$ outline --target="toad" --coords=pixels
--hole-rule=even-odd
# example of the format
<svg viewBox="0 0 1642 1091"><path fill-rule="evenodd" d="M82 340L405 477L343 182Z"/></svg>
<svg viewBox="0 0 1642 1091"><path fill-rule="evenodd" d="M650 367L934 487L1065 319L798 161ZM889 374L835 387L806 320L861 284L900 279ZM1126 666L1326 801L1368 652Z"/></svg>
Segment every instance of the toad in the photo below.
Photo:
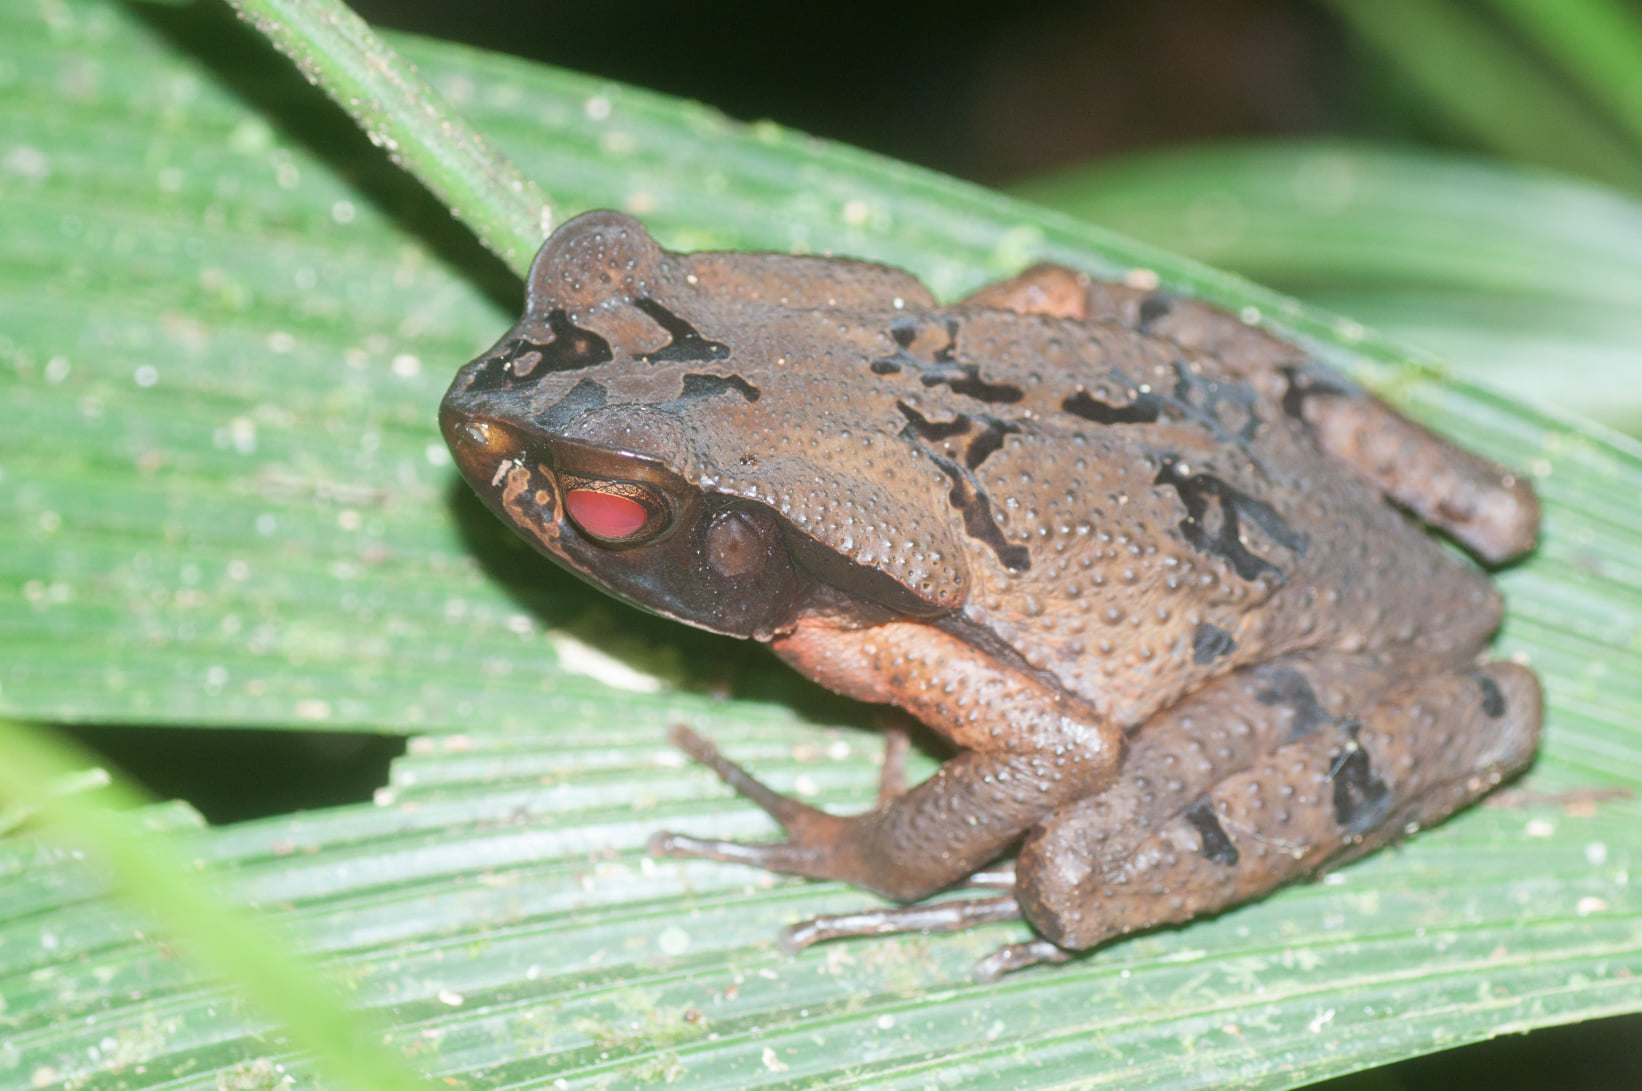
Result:
<svg viewBox="0 0 1642 1091"><path fill-rule="evenodd" d="M1485 656L1502 604L1482 570L1434 544L1419 524L1435 527L1485 562L1499 563L1533 546L1539 511L1527 482L1425 430L1283 341L1205 304L1041 265L944 307L909 273L856 260L749 253L668 253L630 216L595 211L562 225L536 256L520 322L458 374L441 406L440 424L462 474L495 513L555 562L628 603L710 631L763 641L803 675L852 698L898 706L950 743L954 754L926 781L907 786L893 745L874 808L842 817L775 793L683 728L675 741L781 823L785 839L758 845L661 833L652 849L851 883L908 904L977 875L1009 887L989 897L816 920L789 931L791 941L910 928L951 928L1022 914L1040 938L1000 951L983 973L1054 959L1125 933L1216 911L1435 823L1530 762L1543 702L1533 673ZM1014 848L1013 869L983 871Z"/></svg>

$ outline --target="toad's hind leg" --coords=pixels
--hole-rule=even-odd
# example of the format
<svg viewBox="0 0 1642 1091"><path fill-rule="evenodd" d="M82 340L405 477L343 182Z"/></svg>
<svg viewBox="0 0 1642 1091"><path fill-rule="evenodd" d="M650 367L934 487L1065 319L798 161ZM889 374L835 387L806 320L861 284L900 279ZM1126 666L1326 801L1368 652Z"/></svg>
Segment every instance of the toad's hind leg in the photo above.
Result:
<svg viewBox="0 0 1642 1091"><path fill-rule="evenodd" d="M1017 863L1017 896L1027 918L1041 934L1061 947L1081 949L1134 930L1181 921L1253 898L1287 881L1344 862L1421 826L1436 823L1529 763L1538 737L1542 698L1535 675L1516 664L1495 662L1474 671L1426 676L1354 717L1340 714L1338 700L1314 701L1308 689L1290 687L1269 705L1303 710L1304 733L1244 769L1213 784L1175 813L1139 823L1100 795L1065 806L1028 836ZM1127 772L1114 796L1134 785L1136 775ZM1343 692L1347 700L1374 692L1357 687ZM1145 765L1147 756L1138 742L1130 755Z"/></svg>
<svg viewBox="0 0 1642 1091"><path fill-rule="evenodd" d="M982 288L964 303L1115 325L1172 341L1190 352L1211 356L1244 376L1274 405L1309 426L1319 447L1430 525L1446 531L1488 563L1499 563L1528 551L1536 540L1539 517L1538 501L1527 481L1498 465L1450 443L1309 358L1308 354L1227 312L1204 303L1094 279L1059 265L1033 266L1015 278Z"/></svg>
<svg viewBox="0 0 1642 1091"><path fill-rule="evenodd" d="M1357 659L1315 661L1291 656L1217 679L1177 706L1142 727L1130 745L1119 781L1096 796L1065 806L1047 821L1052 828L1068 824L1081 836L1047 843L1026 879L1028 892L1041 887L1050 901L1074 898L1078 882L1100 862L1127 862L1148 837L1208 795L1220 783L1265 760L1285 744L1341 721L1360 695L1383 689L1387 675ZM1019 903L1012 892L1007 899L991 898L906 907L877 908L803 921L783 931L782 945L790 950L824 940L912 931L947 932L1020 915ZM1029 964L1066 958L1066 952L1042 939L1008 946L976 966L976 975L986 980ZM966 885L1015 890L1017 872L1012 861L995 875L971 875Z"/></svg>

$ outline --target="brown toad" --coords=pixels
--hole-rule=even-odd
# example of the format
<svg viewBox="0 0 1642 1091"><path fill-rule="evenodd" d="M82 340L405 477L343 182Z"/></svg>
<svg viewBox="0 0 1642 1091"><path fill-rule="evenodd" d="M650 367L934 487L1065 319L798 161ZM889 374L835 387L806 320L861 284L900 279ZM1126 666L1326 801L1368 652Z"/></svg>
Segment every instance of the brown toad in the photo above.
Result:
<svg viewBox="0 0 1642 1091"><path fill-rule="evenodd" d="M758 846L662 834L655 848L849 882L906 902L962 881L1020 842L1010 896L804 925L797 940L902 927L952 927L1021 911L1045 940L1003 953L998 970L1229 905L1441 819L1531 760L1541 716L1538 683L1524 667L1479 658L1500 617L1500 600L1480 571L1437 548L1399 506L1494 562L1531 547L1539 516L1527 483L1431 434L1284 344L1216 309L1041 266L944 308L908 273L859 261L769 254L663 252L633 218L599 211L564 224L537 255L520 323L458 375L441 407L441 425L463 474L494 511L561 566L632 604L712 631L763 640L804 675L851 697L901 706L957 748L930 779L906 788L892 759L878 806L858 816L836 817L770 792L685 730L679 743L782 822L787 840Z"/></svg>

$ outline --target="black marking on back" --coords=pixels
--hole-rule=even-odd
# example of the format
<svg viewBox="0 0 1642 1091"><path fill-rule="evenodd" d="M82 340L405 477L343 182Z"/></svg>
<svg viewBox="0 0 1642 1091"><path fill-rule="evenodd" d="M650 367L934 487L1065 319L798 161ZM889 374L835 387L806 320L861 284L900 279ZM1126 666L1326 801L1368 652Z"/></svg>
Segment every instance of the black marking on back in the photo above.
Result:
<svg viewBox="0 0 1642 1091"><path fill-rule="evenodd" d="M562 398L548 407L536 417L537 422L550 431L559 431L572 420L584 413L602 408L606 405L608 396L606 387L589 378L583 378Z"/></svg>
<svg viewBox="0 0 1642 1091"><path fill-rule="evenodd" d="M1024 391L1012 383L992 383L981 377L978 364L957 362L959 319L949 315L942 320L948 343L932 352L929 362L921 361L909 350L923 329L916 318L900 318L890 325L889 332L898 347L893 356L872 359L869 365L874 374L889 375L905 371L916 373L924 387L943 385L957 394L991 404L1012 404L1024 398Z"/></svg>
<svg viewBox="0 0 1642 1091"><path fill-rule="evenodd" d="M955 393L981 401L996 404L1009 404L1020 401L1025 394L1020 387L1007 383L990 383L980 377L978 364L955 364L940 370L927 369L920 380L927 387L944 384Z"/></svg>
<svg viewBox="0 0 1642 1091"><path fill-rule="evenodd" d="M1507 703L1503 693L1497 683L1491 678L1479 672L1474 675L1482 691L1482 709L1488 717L1496 719L1504 715L1507 710Z"/></svg>
<svg viewBox="0 0 1642 1091"><path fill-rule="evenodd" d="M669 344L653 352L635 355L638 360L647 363L673 363L677 362L704 363L727 359L731 353L729 347L722 343L706 339L690 324L650 298L638 298L633 304L671 336Z"/></svg>
<svg viewBox="0 0 1642 1091"><path fill-rule="evenodd" d="M871 360L870 367L874 374L883 375L895 374L906 368L921 369L921 363L907 351L916 339L919 331L919 325L915 319L901 318L892 322L888 332L898 347L896 353L890 357Z"/></svg>
<svg viewBox="0 0 1642 1091"><path fill-rule="evenodd" d="M680 396L664 404L664 408L682 408L721 394L737 394L748 402L756 402L760 396L760 390L739 375L722 376L698 373L688 373L683 376Z"/></svg>
<svg viewBox="0 0 1642 1091"><path fill-rule="evenodd" d="M1015 423L988 416L959 414L949 421L931 421L905 402L898 400L895 405L917 436L930 442L940 442L966 435L970 437L964 451L963 461L969 470L975 470L991 455L1002 447L1005 436L1020 433L1020 427Z"/></svg>
<svg viewBox="0 0 1642 1091"><path fill-rule="evenodd" d="M1235 651L1236 643L1231 633L1210 623L1205 622L1198 625L1193 635L1193 664L1198 665L1205 665L1212 662L1216 659Z"/></svg>
<svg viewBox="0 0 1642 1091"><path fill-rule="evenodd" d="M943 324L947 337L947 344L936 350L932 355L932 360L937 363L950 364L956 362L957 340L961 322L956 317L950 316L943 319Z"/></svg>
<svg viewBox="0 0 1642 1091"><path fill-rule="evenodd" d="M1061 408L1083 419L1102 424L1154 423L1165 417L1198 423L1208 429L1220 442L1246 445L1257 433L1262 420L1256 412L1257 396L1252 386L1244 380L1223 381L1206 378L1196 372L1183 359L1177 358L1170 363L1176 375L1172 393L1162 394L1149 389L1135 392L1128 405L1115 406L1098 400L1082 389L1062 400ZM1234 408L1240 421L1234 431L1222 419L1222 407Z"/></svg>
<svg viewBox="0 0 1642 1091"><path fill-rule="evenodd" d="M1373 829L1384 819L1392 804L1391 790L1374 770L1368 752L1356 743L1361 727L1360 722L1350 721L1343 725L1350 737L1352 745L1334 759L1329 774L1333 787L1333 805L1338 825L1353 834L1362 835Z"/></svg>
<svg viewBox="0 0 1642 1091"><path fill-rule="evenodd" d="M900 432L902 438L924 452L950 480L949 503L962 514L966 533L989 547L1005 567L1013 571L1027 571L1030 567L1030 553L1025 546L1008 541L992 515L989 499L977 484L970 469L932 450L921 442L917 424L911 418ZM903 413L916 412L903 407Z"/></svg>
<svg viewBox="0 0 1642 1091"><path fill-rule="evenodd" d="M1140 394L1127 406L1114 406L1095 399L1087 391L1080 391L1062 400L1062 409L1086 420L1101 424L1134 423L1152 423L1157 422L1162 404L1155 394L1148 392Z"/></svg>
<svg viewBox="0 0 1642 1091"><path fill-rule="evenodd" d="M1202 800L1183 812L1183 816L1197 831L1201 841L1199 854L1211 862L1228 866L1236 865L1241 857L1239 851L1233 843L1208 800Z"/></svg>
<svg viewBox="0 0 1642 1091"><path fill-rule="evenodd" d="M1150 334L1155 323L1173 310L1173 299L1165 293L1154 293L1139 301L1137 330L1142 333Z"/></svg>
<svg viewBox="0 0 1642 1091"><path fill-rule="evenodd" d="M937 442L968 433L972 426L971 418L961 414L946 422L931 421L905 402L897 400L896 407L919 437L930 442Z"/></svg>
<svg viewBox="0 0 1642 1091"><path fill-rule="evenodd" d="M1256 699L1264 706L1284 705L1293 710L1294 716L1286 742L1293 742L1310 734L1319 728L1337 722L1321 705L1307 679L1299 671L1289 667L1266 667L1257 673L1269 685L1256 693Z"/></svg>
<svg viewBox="0 0 1642 1091"><path fill-rule="evenodd" d="M1286 382L1281 404L1284 414L1298 420L1304 420L1304 405L1307 399L1317 396L1346 397L1361 397L1361 391L1323 366L1313 363L1304 364L1283 366L1281 370Z"/></svg>
<svg viewBox="0 0 1642 1091"><path fill-rule="evenodd" d="M547 323L553 338L545 342L535 342L522 338L513 339L497 354L485 360L475 372L465 392L474 393L513 389L536 382L548 374L585 369L607 363L614 358L609 342L596 333L574 325L562 308L548 312Z"/></svg>
<svg viewBox="0 0 1642 1091"><path fill-rule="evenodd" d="M974 417L974 421L983 427L971 438L965 450L964 463L971 470L975 470L992 454L1001 449L1006 435L1018 434L1020 430L1019 426L1010 422L990 417Z"/></svg>
<svg viewBox="0 0 1642 1091"><path fill-rule="evenodd" d="M1182 474L1177 456L1165 455L1153 484L1175 488L1188 514L1178 525L1181 534L1195 549L1221 557L1230 563L1239 577L1251 581L1268 574L1281 584L1285 576L1277 566L1249 551L1241 539L1242 520L1246 519L1261 530L1275 542L1301 558L1305 555L1308 543L1307 536L1288 527L1274 509L1212 475L1205 473ZM1212 500L1218 511L1218 531L1211 534L1206 520Z"/></svg>

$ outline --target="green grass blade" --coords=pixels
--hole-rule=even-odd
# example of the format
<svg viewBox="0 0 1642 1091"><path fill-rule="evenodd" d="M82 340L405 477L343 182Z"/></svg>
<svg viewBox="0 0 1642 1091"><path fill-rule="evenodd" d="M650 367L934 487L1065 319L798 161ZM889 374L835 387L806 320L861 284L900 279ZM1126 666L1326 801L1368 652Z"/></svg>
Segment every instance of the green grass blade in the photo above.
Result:
<svg viewBox="0 0 1642 1091"><path fill-rule="evenodd" d="M1358 36L1388 60L1445 117L1482 143L1506 154L1634 190L1642 188L1642 148L1629 146L1540 66L1537 58L1517 45L1486 18L1451 0L1376 0L1372 3L1330 0L1328 6Z"/></svg>
<svg viewBox="0 0 1642 1091"><path fill-rule="evenodd" d="M534 182L497 154L479 133L473 132L403 58L386 45L359 17L338 0L229 0L240 13L294 61L308 79L322 88L394 161L412 173L517 274L522 276L552 224L551 207Z"/></svg>

